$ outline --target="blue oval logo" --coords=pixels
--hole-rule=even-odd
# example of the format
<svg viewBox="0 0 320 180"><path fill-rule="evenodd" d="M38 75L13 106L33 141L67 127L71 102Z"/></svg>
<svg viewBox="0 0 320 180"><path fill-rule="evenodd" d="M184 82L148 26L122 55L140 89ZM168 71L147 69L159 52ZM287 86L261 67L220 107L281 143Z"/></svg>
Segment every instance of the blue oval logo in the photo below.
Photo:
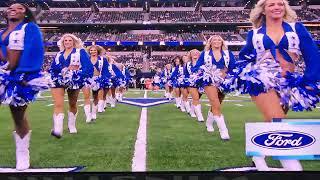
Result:
<svg viewBox="0 0 320 180"><path fill-rule="evenodd" d="M266 132L256 135L251 139L252 143L258 146L266 148L283 150L294 149L303 148L311 145L315 143L315 137L309 134L295 131L273 131L271 132Z"/></svg>

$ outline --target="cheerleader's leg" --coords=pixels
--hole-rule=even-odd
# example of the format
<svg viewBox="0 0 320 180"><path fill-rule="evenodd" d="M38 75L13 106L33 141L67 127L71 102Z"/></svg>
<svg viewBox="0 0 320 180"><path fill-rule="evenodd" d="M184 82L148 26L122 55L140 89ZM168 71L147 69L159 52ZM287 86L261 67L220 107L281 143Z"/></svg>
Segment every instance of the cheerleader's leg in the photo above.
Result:
<svg viewBox="0 0 320 180"><path fill-rule="evenodd" d="M257 96L252 96L252 99L255 103L258 108L262 113L266 122L271 122L273 118L285 118L286 116L284 111L281 105L280 104L280 100L275 90L271 90L266 93L261 93ZM279 160L286 171L302 171L303 169L299 161L297 160ZM269 102L267 103L264 102Z"/></svg>
<svg viewBox="0 0 320 180"><path fill-rule="evenodd" d="M181 107L181 96L180 98L181 94L180 89L179 88L175 88L174 91L175 91L175 95L176 107L179 108Z"/></svg>
<svg viewBox="0 0 320 180"><path fill-rule="evenodd" d="M111 88L110 91L111 92L110 101L111 108L114 108L116 105L115 90L115 88Z"/></svg>
<svg viewBox="0 0 320 180"><path fill-rule="evenodd" d="M54 107L53 122L53 128L51 131L51 135L57 138L61 138L63 133L63 129L64 111L64 96L65 92L64 88L52 88L51 90L54 103Z"/></svg>
<svg viewBox="0 0 320 180"><path fill-rule="evenodd" d="M169 87L169 100L173 99L172 98L173 87L172 89L172 87Z"/></svg>
<svg viewBox="0 0 320 180"><path fill-rule="evenodd" d="M92 92L93 94L93 105L94 107L92 109L92 115L94 118L92 119L96 120L97 118L97 110L99 113L99 107L101 110L101 107L104 112L104 110L103 105L104 107L104 102L103 100L99 100L99 92L101 91L94 91Z"/></svg>
<svg viewBox="0 0 320 180"><path fill-rule="evenodd" d="M84 97L84 110L86 117L86 121L87 123L91 122L92 117L91 116L91 109L90 105L91 107L90 96L90 88L84 87L83 86L82 90Z"/></svg>
<svg viewBox="0 0 320 180"><path fill-rule="evenodd" d="M189 102L188 101L188 92L186 88L180 88L181 93L182 95L181 106L181 110L182 112L186 112L189 113L190 109L190 108L188 109L187 107Z"/></svg>
<svg viewBox="0 0 320 180"><path fill-rule="evenodd" d="M222 140L229 140L230 138L227 127L225 123L225 121L224 117L221 113L221 106L219 96L219 91L216 87L212 86L206 86L204 89L209 99L211 107L211 112L213 115L213 119L210 113L207 114L211 116L207 116L209 117L206 124L207 125L207 129L208 131L212 131L213 127L211 129L211 124L212 126L214 121L216 122L219 129L220 135Z"/></svg>
<svg viewBox="0 0 320 180"><path fill-rule="evenodd" d="M190 87L189 90L190 93L192 98L192 101L190 109L190 116L193 117L197 117L195 113L195 108L193 107L199 104L200 104L198 91L197 88L194 88ZM202 112L200 111L201 112L201 116L202 116Z"/></svg>
<svg viewBox="0 0 320 180"><path fill-rule="evenodd" d="M92 92L94 93L95 106L96 104L98 108L98 113L101 113L105 111L104 106L105 103L104 102L103 98L99 98L99 92L102 90L100 90ZM101 92L100 95L101 97Z"/></svg>
<svg viewBox="0 0 320 180"><path fill-rule="evenodd" d="M303 171L303 169L301 163L297 160L280 160L280 162L282 165L285 171Z"/></svg>
<svg viewBox="0 0 320 180"><path fill-rule="evenodd" d="M78 89L74 90L70 90L70 88L67 92L68 94L69 106L68 121L68 125L69 131L72 135L73 134L77 133L76 125L77 111L78 113L77 107L77 103L79 92L80 90Z"/></svg>
<svg viewBox="0 0 320 180"><path fill-rule="evenodd" d="M121 87L119 89L118 95L119 93L118 98L118 100L121 101L123 100L123 93L125 89Z"/></svg>
<svg viewBox="0 0 320 180"><path fill-rule="evenodd" d="M22 137L16 133L16 131L13 132L14 137L16 146L16 169L19 170L24 170L29 168L30 166L30 162L29 147L31 135L31 129L27 134Z"/></svg>
<svg viewBox="0 0 320 180"><path fill-rule="evenodd" d="M104 109L106 109L108 102L108 94L109 88L105 88L101 90L103 91L102 92L103 96L102 94L102 99L104 102Z"/></svg>
<svg viewBox="0 0 320 180"><path fill-rule="evenodd" d="M258 171L268 171L270 170L268 166L267 165L266 160L265 162L265 157L263 156L254 156L253 155L252 160L256 167Z"/></svg>
<svg viewBox="0 0 320 180"><path fill-rule="evenodd" d="M31 134L31 130L30 130L28 121L25 113L27 108L26 104L25 106L10 106L11 113L15 124L15 130L17 130L13 132L14 140L15 138L16 150L16 169L19 170L24 170L29 168L30 166L29 146Z"/></svg>
<svg viewBox="0 0 320 180"><path fill-rule="evenodd" d="M276 90L271 90L266 93L261 93L257 96L253 96L251 97L253 101L256 105L259 110L262 114L264 118L265 122L271 122L273 118L285 118L286 116L284 111L283 110L281 105L280 104L280 99L275 91ZM269 103L264 103L267 102Z"/></svg>
<svg viewBox="0 0 320 180"><path fill-rule="evenodd" d="M164 94L165 98L169 98L169 86L167 85L165 85L165 96Z"/></svg>

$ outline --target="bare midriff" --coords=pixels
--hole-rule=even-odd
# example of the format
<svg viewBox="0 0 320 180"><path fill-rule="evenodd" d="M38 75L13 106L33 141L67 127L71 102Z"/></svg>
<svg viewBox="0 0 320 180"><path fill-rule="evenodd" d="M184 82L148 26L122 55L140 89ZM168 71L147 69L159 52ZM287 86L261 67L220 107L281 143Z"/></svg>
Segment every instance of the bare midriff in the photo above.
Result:
<svg viewBox="0 0 320 180"><path fill-rule="evenodd" d="M294 64L287 61L286 61L280 53L278 49L276 49L276 56L282 70L281 75L284 76L285 76L285 75L287 71L290 72L294 72L295 67ZM297 55L294 53L288 52L289 56L293 59L294 62L297 59Z"/></svg>

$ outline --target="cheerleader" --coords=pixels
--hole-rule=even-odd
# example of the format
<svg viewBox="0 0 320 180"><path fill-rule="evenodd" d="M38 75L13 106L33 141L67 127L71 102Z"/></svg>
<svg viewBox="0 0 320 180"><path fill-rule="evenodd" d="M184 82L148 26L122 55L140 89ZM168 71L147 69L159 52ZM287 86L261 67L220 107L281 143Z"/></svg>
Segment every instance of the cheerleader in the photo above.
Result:
<svg viewBox="0 0 320 180"><path fill-rule="evenodd" d="M51 90L54 103L53 126L51 133L54 137L61 138L63 133L64 107L64 97L65 91L67 91L68 97L69 106L68 119L68 129L71 134L77 133L76 125L77 109L77 101L80 89L84 86L87 81L93 76L93 66L85 49L83 48L81 40L72 34L64 34L58 42L60 49L55 58L52 62L49 72L50 72L53 83Z"/></svg>
<svg viewBox="0 0 320 180"><path fill-rule="evenodd" d="M172 97L173 86L172 88L172 81L170 81L170 77L174 69L173 69L171 64L166 64L163 72L161 76L161 81L163 85L164 83L165 89L165 97L169 99L170 101Z"/></svg>
<svg viewBox="0 0 320 180"><path fill-rule="evenodd" d="M108 69L108 71L111 75L111 84L110 88L106 89L105 90L104 92L105 108L108 101L109 102L111 106L111 108L114 108L116 103L116 96L115 94L116 88L124 87L125 89L125 78L119 69L116 65L116 63L114 59L114 57L107 57L107 60L109 64ZM108 93L108 98L107 96Z"/></svg>
<svg viewBox="0 0 320 180"><path fill-rule="evenodd" d="M173 62L175 67L173 72L171 75L170 80L172 81L172 85L175 93L175 98L176 104L175 104L177 108L181 108L182 111L184 109L182 108L181 107L181 92L180 88L184 87L183 86L184 73L183 72L183 63L182 59L178 56L174 58Z"/></svg>
<svg viewBox="0 0 320 180"><path fill-rule="evenodd" d="M181 101L181 111L184 112L190 113L190 105L188 99L189 92L187 88L189 85L189 78L186 76L187 72L187 65L189 61L189 56L185 55L183 57L182 55L183 67L183 75L184 77L183 82L184 80L182 87L181 85L180 91L182 96Z"/></svg>
<svg viewBox="0 0 320 180"><path fill-rule="evenodd" d="M206 123L207 131L212 132L214 131L213 124L215 121L219 129L220 135L222 140L229 140L230 138L225 122L223 114L221 112L221 105L224 95L219 89L221 84L224 80L225 75L234 68L235 59L232 53L228 49L223 39L219 35L214 35L209 38L205 47L205 49L201 54L198 61L194 68L194 70L198 72L197 76L199 77L197 82L199 86L204 88L206 94L209 99L211 107L209 111Z"/></svg>
<svg viewBox="0 0 320 180"><path fill-rule="evenodd" d="M152 87L153 85L153 90L157 90L161 89L162 86L161 81L161 68L157 68L156 72L153 78Z"/></svg>
<svg viewBox="0 0 320 180"><path fill-rule="evenodd" d="M189 61L187 63L185 67L185 70L186 84L188 84L187 89L187 91L191 94L192 100L190 111L190 116L193 117L197 117L197 118L199 122L203 122L204 120L202 113L200 101L201 93L199 93L198 87L196 83L196 77L195 73L192 72L193 67L196 65L197 61L200 56L200 51L196 50L198 49L192 49L188 54L189 58L188 56ZM187 103L189 102L184 102Z"/></svg>
<svg viewBox="0 0 320 180"><path fill-rule="evenodd" d="M289 5L287 0L259 0L250 15L250 20L255 28L249 32L247 38L246 45L241 51L239 55L240 60L232 74L228 75L224 88L228 91L235 89L244 94L249 94L256 105L263 115L265 122L270 122L274 118L285 118L288 109L290 108L294 111L312 110L319 101L320 59L318 49L310 34L302 23L296 22L297 15ZM298 160L279 160L286 171L302 171L302 166ZM253 157L253 160L258 170L268 170L268 167L263 157Z"/></svg>
<svg viewBox="0 0 320 180"><path fill-rule="evenodd" d="M109 65L106 59L102 55L104 51L104 50L101 46L95 45L93 45L89 47L88 46L87 50L90 55L90 59L92 64L93 64L94 69L94 73L93 77L82 89L84 97L85 104L84 106L84 110L86 117L86 122L89 123L93 120L96 120L96 117L97 111L102 112L104 111L103 89L104 88L109 88L111 84L111 82L110 78L111 74L107 71L107 69ZM90 94L90 90L92 90L93 99L92 112L91 109Z"/></svg>
<svg viewBox="0 0 320 180"><path fill-rule="evenodd" d="M44 56L44 50L41 31L36 23L31 10L26 6L19 3L15 3L8 8L6 12L7 28L0 33L1 37L0 44L1 46L0 57L2 64L0 71L0 104L5 104L9 105L15 126L15 130L13 134L15 140L16 150L16 170L24 170L29 168L30 164L29 147L31 135L31 132L26 112L29 103L35 100L38 92L45 89L49 88L48 82L40 72L43 64Z"/></svg>
<svg viewBox="0 0 320 180"><path fill-rule="evenodd" d="M118 66L119 69L124 78L124 83L126 84L124 84L118 88L119 90L118 100L121 101L123 100L123 95L124 91L128 88L131 78L131 77L128 70L126 69L124 65L120 63Z"/></svg>

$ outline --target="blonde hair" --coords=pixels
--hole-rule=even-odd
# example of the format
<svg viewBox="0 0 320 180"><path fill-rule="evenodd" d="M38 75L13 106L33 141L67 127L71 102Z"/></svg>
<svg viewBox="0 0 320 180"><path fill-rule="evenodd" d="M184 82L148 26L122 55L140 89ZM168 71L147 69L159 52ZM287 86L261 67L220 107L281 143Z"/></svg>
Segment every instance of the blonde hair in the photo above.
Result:
<svg viewBox="0 0 320 180"><path fill-rule="evenodd" d="M267 0L259 0L253 9L251 10L250 15L250 19L249 19L252 24L254 28L258 28L262 26L262 24L265 20L265 15L263 14ZM285 13L283 19L287 22L295 22L297 18L297 14L296 13L290 6L287 0L282 0L284 4L285 8Z"/></svg>
<svg viewBox="0 0 320 180"><path fill-rule="evenodd" d="M204 46L205 51L209 51L212 47L211 48L212 40L216 37L218 37L222 42L221 48L222 50L226 50L228 49L228 45L227 47L226 43L220 35L212 35L207 41L205 47Z"/></svg>
<svg viewBox="0 0 320 180"><path fill-rule="evenodd" d="M87 51L90 56L90 50L91 48L95 48L97 51L99 56L103 55L105 53L105 49L102 47L98 45L92 45L88 47L87 50Z"/></svg>
<svg viewBox="0 0 320 180"><path fill-rule="evenodd" d="M189 51L188 54L189 57L192 58L192 53L196 53L200 54L201 52L200 51L196 49L193 49Z"/></svg>
<svg viewBox="0 0 320 180"><path fill-rule="evenodd" d="M65 49L65 47L63 41L66 39L64 38L71 37L73 40L74 44L74 48L78 48L81 49L83 48L83 44L81 40L82 39L80 39L74 35L69 33L65 33L67 34L64 34L61 38L57 43L57 44L59 47L60 51L66 50Z"/></svg>

